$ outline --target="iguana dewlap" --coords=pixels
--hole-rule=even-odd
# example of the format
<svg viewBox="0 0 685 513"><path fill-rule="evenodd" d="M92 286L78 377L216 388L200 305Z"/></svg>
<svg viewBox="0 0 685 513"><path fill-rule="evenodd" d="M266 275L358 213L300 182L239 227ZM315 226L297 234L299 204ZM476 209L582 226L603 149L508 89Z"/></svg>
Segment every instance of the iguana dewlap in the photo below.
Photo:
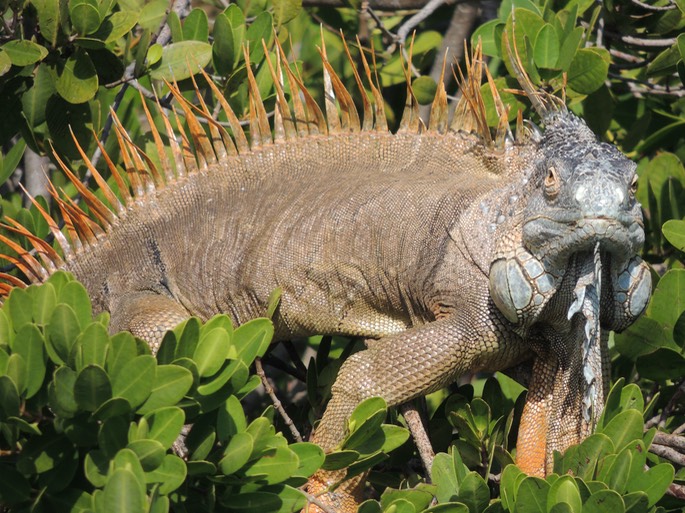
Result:
<svg viewBox="0 0 685 513"><path fill-rule="evenodd" d="M283 293L274 318L277 340L318 333L352 335L380 339L366 350L352 355L343 365L332 390L332 398L312 439L330 451L344 438L347 417L362 399L380 395L392 406L443 387L464 372L504 370L534 356L533 373L517 446L517 461L525 471L541 475L550 468L553 450L562 450L586 435L601 407L608 374L606 330L624 330L643 310L650 294L650 273L637 254L644 240L640 207L634 196L635 165L612 146L598 142L585 123L548 94L535 92L523 75L522 85L547 127L542 135L519 124L514 140L507 131L506 108L495 98L503 117L494 138L488 128L480 94L480 61L474 60L453 119L448 123L445 90L439 89L427 129L419 121L411 93L399 132L387 131L380 92L371 84L377 107L364 102L363 125L349 95L328 63L324 62L338 106L326 104L326 118L286 65L282 66L294 95L288 106L278 78L274 139L254 80L248 67L253 110L249 143L233 112L219 95L234 135L230 138L219 124L209 124L209 137L186 101L174 90L189 127L179 143L166 116L167 135L151 130L160 151L170 144L174 160L161 159L162 169L154 169L120 127L117 131L130 187L110 165L124 195L121 202L92 168L109 206L79 186L93 216L54 194L68 227L64 236L46 213L64 256L31 238L45 258L42 262L23 252L18 263L30 280L38 283L57 268L71 271L89 290L95 311L110 311L113 330L129 330L157 347L165 330L192 315L205 319L223 311L238 324L265 313L270 294L278 287ZM327 500L352 509L354 483L339 487ZM339 477L322 471L312 481L324 489ZM199 104L205 118L211 118L209 107ZM588 407L588 396L599 399Z"/></svg>

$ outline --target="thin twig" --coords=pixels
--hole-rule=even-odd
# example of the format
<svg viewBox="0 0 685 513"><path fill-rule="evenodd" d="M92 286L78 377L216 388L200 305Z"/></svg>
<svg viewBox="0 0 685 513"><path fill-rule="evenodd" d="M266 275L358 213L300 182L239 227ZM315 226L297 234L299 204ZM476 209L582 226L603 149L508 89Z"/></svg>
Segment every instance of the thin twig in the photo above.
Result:
<svg viewBox="0 0 685 513"><path fill-rule="evenodd" d="M326 513L340 513L336 509L331 506L324 503L317 497L302 490L300 490L304 495L308 502L316 506Z"/></svg>
<svg viewBox="0 0 685 513"><path fill-rule="evenodd" d="M302 442L303 440L299 432L295 426L292 420L285 411L282 404L276 395L265 373L262 365L261 358L255 358L255 366L257 374L260 378L266 392L270 397L275 408L279 413L288 427L295 440L298 442Z"/></svg>
<svg viewBox="0 0 685 513"><path fill-rule="evenodd" d="M433 450L432 446L419 412L412 401L401 405L400 410L409 428L417 448L428 477L429 483L432 477L432 465L435 454Z"/></svg>
<svg viewBox="0 0 685 513"><path fill-rule="evenodd" d="M657 431L655 435L653 442L662 445L677 449L681 451L685 451L685 437L675 434L671 434L660 431Z"/></svg>
<svg viewBox="0 0 685 513"><path fill-rule="evenodd" d="M400 44L404 44L409 34L413 31L416 26L430 16L436 10L444 4L446 0L431 0L425 5L418 12L401 25L397 32L397 42Z"/></svg>
<svg viewBox="0 0 685 513"><path fill-rule="evenodd" d="M678 402L680 398L685 392L685 379L680 384L667 404L663 409L661 414L650 419L645 423L645 428L648 429L656 425L663 426Z"/></svg>
<svg viewBox="0 0 685 513"><path fill-rule="evenodd" d="M646 10L655 11L667 11L672 10L678 7L672 2L669 3L669 5L663 6L650 5L639 0L631 0L632 3Z"/></svg>

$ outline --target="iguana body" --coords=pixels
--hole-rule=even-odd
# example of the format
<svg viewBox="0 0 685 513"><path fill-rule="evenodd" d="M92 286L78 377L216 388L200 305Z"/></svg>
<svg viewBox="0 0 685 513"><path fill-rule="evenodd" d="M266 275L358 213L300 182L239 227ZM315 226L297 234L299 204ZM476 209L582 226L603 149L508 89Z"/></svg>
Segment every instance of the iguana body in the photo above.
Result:
<svg viewBox="0 0 685 513"><path fill-rule="evenodd" d="M388 133L381 110L366 104L363 130L347 93L325 61L341 111L340 119L328 104L326 122L303 87L291 111L279 86L274 142L251 74L254 113L251 120L252 148L229 110L234 139L212 124L209 139L186 103L181 102L198 157L169 140L176 161L151 172L121 129L118 133L133 193L122 205L105 189L111 209L82 189L98 223L59 198L72 241L53 230L64 250L64 260L36 241L48 258L42 263L23 253L18 263L37 282L58 267L73 272L91 294L95 310L111 312L113 330L128 329L157 347L165 330L192 315L205 319L226 312L237 324L265 313L271 292L280 287L282 296L274 318L277 340L316 333L353 335L380 339L346 361L333 388L333 396L313 439L329 451L343 439L347 417L363 398L380 395L392 406L442 387L466 371L506 369L536 355L530 391L519 437L518 460L525 471L541 474L550 467L552 450L562 450L586 434L592 421L580 414L586 392L580 346L590 337L583 328L593 318L605 329L625 329L645 307L649 293L649 272L636 254L644 239L639 206L630 192L635 166L612 147L599 144L585 125L525 82L524 86L549 128L542 138L519 127L516 144L504 141L506 118L493 142L481 108L479 63L464 84L464 97L448 130L444 91L437 92L430 129L420 129L411 100L399 133ZM355 505L348 495L353 484L328 496L341 510ZM313 481L323 487L339 475L322 472ZM581 299L581 292L601 289L601 300ZM601 401L603 376L592 381ZM286 76L295 91L299 84L286 67ZM592 272L593 256L603 275ZM567 319L573 301L578 313Z"/></svg>

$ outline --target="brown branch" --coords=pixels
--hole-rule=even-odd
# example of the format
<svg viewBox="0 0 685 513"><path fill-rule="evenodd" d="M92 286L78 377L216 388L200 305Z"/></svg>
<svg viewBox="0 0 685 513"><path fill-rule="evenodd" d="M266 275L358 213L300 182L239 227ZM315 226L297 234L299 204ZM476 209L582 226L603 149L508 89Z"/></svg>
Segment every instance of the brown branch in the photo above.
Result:
<svg viewBox="0 0 685 513"><path fill-rule="evenodd" d="M660 431L657 431L655 435L653 442L662 445L677 449L681 451L685 451L685 437L675 434L671 434Z"/></svg>
<svg viewBox="0 0 685 513"><path fill-rule="evenodd" d="M401 404L400 410L409 428L417 448L430 483L432 472L432 465L435 454L433 450L432 446L419 412L416 408L413 402Z"/></svg>
<svg viewBox="0 0 685 513"><path fill-rule="evenodd" d="M685 456L673 448L658 444L653 443L650 447L649 451L656 455L666 459L681 466L685 466Z"/></svg>
<svg viewBox="0 0 685 513"><path fill-rule="evenodd" d="M266 392L270 397L275 408L279 413L288 427L295 440L298 442L302 442L303 440L299 432L295 426L292 420L285 411L282 404L276 395L265 373L262 365L261 358L255 358L255 366L257 374L260 378Z"/></svg>
<svg viewBox="0 0 685 513"><path fill-rule="evenodd" d="M667 494L680 499L685 500L685 486L680 484L672 483L667 490Z"/></svg>
<svg viewBox="0 0 685 513"><path fill-rule="evenodd" d="M428 0L369 0L369 7L374 10L381 11L417 10L423 8L428 2ZM302 7L347 7L350 5L344 0L303 0ZM446 0L446 3L452 4L458 0Z"/></svg>
<svg viewBox="0 0 685 513"><path fill-rule="evenodd" d="M678 7L672 2L665 6L659 6L648 4L639 0L630 0L633 4L642 8L646 10L653 11L667 11L672 10Z"/></svg>

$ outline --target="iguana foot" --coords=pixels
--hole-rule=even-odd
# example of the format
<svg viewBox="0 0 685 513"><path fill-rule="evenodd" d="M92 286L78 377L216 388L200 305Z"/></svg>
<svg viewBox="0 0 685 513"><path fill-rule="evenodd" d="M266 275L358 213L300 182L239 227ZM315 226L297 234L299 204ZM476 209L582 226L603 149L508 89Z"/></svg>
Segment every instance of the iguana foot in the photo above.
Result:
<svg viewBox="0 0 685 513"><path fill-rule="evenodd" d="M362 500L361 493L364 481L364 475L355 477L349 480L345 481L332 491L328 491L337 483L344 479L346 473L345 470L333 471L326 471L320 470L312 476L306 486L307 492L310 495L317 498L319 503L328 509L325 510L310 501L301 513L327 513L333 511L337 513L356 513L359 504Z"/></svg>

